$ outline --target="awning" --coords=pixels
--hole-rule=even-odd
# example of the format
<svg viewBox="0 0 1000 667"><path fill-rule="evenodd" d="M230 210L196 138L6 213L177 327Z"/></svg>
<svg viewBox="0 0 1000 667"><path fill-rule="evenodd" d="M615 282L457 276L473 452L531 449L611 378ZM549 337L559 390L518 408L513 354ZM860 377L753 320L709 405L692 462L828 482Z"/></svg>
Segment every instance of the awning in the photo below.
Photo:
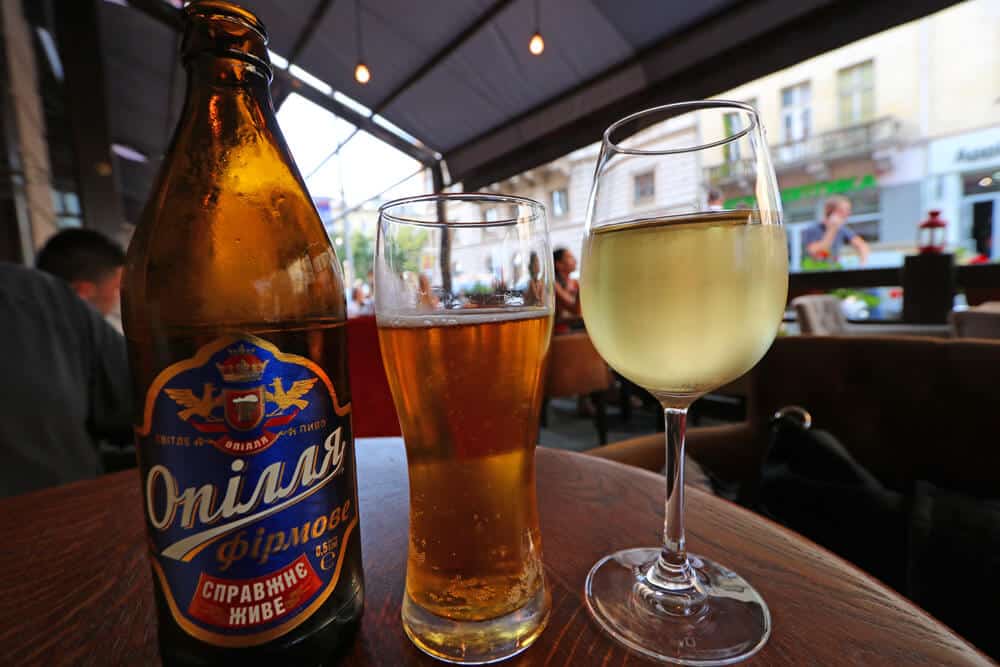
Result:
<svg viewBox="0 0 1000 667"><path fill-rule="evenodd" d="M243 0L244 5L259 14L269 31L272 50L330 86L333 90L298 89L358 127L367 127L425 163L442 154L452 179L471 190L539 165L596 140L610 121L642 108L671 101L711 96L820 53L954 4L956 0L910 0L906 2L871 2L867 0L503 0L457 0L426 2L399 0ZM163 0L108 0L102 3L100 25L112 138L156 157L164 150L180 104L183 77L177 66L177 34L167 14L178 11ZM153 174L150 164L120 163L127 210L145 198ZM359 54L355 27L359 8L365 59L373 75L365 87L353 80ZM526 45L535 29L536 1L546 47L542 56L531 56ZM344 94L363 106L344 104Z"/></svg>

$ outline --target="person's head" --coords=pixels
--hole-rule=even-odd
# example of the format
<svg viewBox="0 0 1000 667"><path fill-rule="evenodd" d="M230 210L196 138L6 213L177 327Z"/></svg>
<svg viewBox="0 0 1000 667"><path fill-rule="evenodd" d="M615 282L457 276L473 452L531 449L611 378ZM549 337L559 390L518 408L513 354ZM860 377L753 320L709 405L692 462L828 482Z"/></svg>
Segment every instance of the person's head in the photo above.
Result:
<svg viewBox="0 0 1000 667"><path fill-rule="evenodd" d="M841 195L833 195L826 200L824 204L824 219L828 220L834 217L842 220L846 220L850 216L852 207L850 200L846 197Z"/></svg>
<svg viewBox="0 0 1000 667"><path fill-rule="evenodd" d="M723 205L723 199L722 195L720 191L715 189L709 189L707 196L707 204L709 208L714 208L712 207L721 208Z"/></svg>
<svg viewBox="0 0 1000 667"><path fill-rule="evenodd" d="M360 285L356 285L352 290L351 295L351 299L354 303L358 304L362 304L364 301L364 288Z"/></svg>
<svg viewBox="0 0 1000 667"><path fill-rule="evenodd" d="M568 248L557 248L553 253L555 273L560 276L564 277L568 277L572 272L576 270L577 264L576 258Z"/></svg>
<svg viewBox="0 0 1000 667"><path fill-rule="evenodd" d="M125 260L124 252L118 244L96 231L87 229L66 229L51 237L38 254L36 261L36 268L60 278L69 284L79 296L105 315L114 311L119 301L122 270Z"/></svg>
<svg viewBox="0 0 1000 667"><path fill-rule="evenodd" d="M538 278L541 270L540 260L536 252L532 251L529 258L528 269L529 275L533 280Z"/></svg>

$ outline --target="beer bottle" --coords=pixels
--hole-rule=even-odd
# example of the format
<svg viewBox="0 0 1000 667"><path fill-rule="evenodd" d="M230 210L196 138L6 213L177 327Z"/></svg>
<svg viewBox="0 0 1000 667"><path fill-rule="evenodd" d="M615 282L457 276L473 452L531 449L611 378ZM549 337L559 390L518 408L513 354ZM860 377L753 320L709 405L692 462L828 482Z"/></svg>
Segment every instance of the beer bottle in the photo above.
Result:
<svg viewBox="0 0 1000 667"><path fill-rule="evenodd" d="M265 28L253 14L229 2L209 0L187 6L182 50L189 81L183 113L128 251L123 288L123 316L137 399L136 438L158 616L161 653L166 664L318 664L339 650L362 614L363 594L359 520L344 328L346 305L340 264L278 128L269 93L270 69Z"/></svg>

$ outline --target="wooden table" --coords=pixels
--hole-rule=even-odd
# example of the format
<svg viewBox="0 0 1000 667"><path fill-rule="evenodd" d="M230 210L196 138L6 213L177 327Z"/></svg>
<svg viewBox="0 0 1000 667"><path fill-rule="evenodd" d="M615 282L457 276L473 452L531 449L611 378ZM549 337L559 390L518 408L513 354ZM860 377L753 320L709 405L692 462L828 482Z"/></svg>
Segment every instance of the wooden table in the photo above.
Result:
<svg viewBox="0 0 1000 667"><path fill-rule="evenodd" d="M136 472L128 472L0 501L0 665L157 665L156 626ZM748 665L988 665L993 663L943 625L852 566L794 534L722 500L692 489L687 497L690 548L731 566L753 582L771 607L774 629L770 642ZM535 645L507 665L617 666L646 664L607 639L590 620L581 600L584 577L596 559L619 548L657 544L662 519L664 486L661 476L581 454L540 449L537 457L539 498L547 578L553 594L552 622ZM364 622L345 665L438 665L411 646L400 628L399 604L403 589L407 540L407 486L404 451L400 439L358 440L364 563L367 588Z"/></svg>

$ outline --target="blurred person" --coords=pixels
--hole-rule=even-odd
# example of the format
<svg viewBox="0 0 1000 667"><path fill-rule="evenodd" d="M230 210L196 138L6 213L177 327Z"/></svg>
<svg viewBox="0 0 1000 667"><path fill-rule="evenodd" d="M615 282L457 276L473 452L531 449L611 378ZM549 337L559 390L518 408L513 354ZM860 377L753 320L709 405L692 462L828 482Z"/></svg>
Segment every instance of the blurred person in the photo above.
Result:
<svg viewBox="0 0 1000 667"><path fill-rule="evenodd" d="M540 260L536 252L531 252L528 265L529 280L523 295L525 305L542 305L544 302L544 284L540 277L540 273L541 269Z"/></svg>
<svg viewBox="0 0 1000 667"><path fill-rule="evenodd" d="M719 211L723 210L723 198L721 192L715 189L709 189L707 197L707 207L709 211Z"/></svg>
<svg viewBox="0 0 1000 667"><path fill-rule="evenodd" d="M565 333L569 331L571 323L578 323L581 317L581 305L579 295L579 282L570 276L577 269L577 260L570 250L563 246L554 250L553 254L555 274L554 290L555 294L555 324L554 333Z"/></svg>
<svg viewBox="0 0 1000 667"><path fill-rule="evenodd" d="M577 267L577 260L571 251L563 246L553 251L555 282L553 286L555 295L555 323L552 334L563 334L568 333L574 328L582 328L582 315L578 281L570 277ZM590 396L580 394L577 398L577 411L580 416L592 417L596 411Z"/></svg>
<svg viewBox="0 0 1000 667"><path fill-rule="evenodd" d="M835 195L828 198L824 205L824 220L803 230L802 241L809 256L816 260L836 264L839 260L839 251L841 246L849 244L856 249L862 267L866 264L870 250L868 244L855 232L845 224L851 213L852 206L849 199L840 195Z"/></svg>
<svg viewBox="0 0 1000 667"><path fill-rule="evenodd" d="M61 231L49 239L37 256L36 267L65 281L78 296L93 307L121 333L120 314L120 293L122 272L126 254L119 245L99 232L89 229L75 228Z"/></svg>
<svg viewBox="0 0 1000 667"><path fill-rule="evenodd" d="M4 315L4 325L0 332L0 372L5 380L0 386L0 496L8 496L93 477L103 470L97 441L104 439L117 446L132 443L132 394L124 339L102 318L99 312L79 298L67 283L46 273L14 264L0 263L0 310Z"/></svg>
<svg viewBox="0 0 1000 667"><path fill-rule="evenodd" d="M980 224L980 221L974 221L973 226L972 237L974 241L976 254L965 263L970 264L983 264L991 262L992 244L992 221L988 218L983 221L986 224Z"/></svg>
<svg viewBox="0 0 1000 667"><path fill-rule="evenodd" d="M420 272L418 275L419 305L426 309L435 309L439 307L440 303L437 295L435 295L428 276Z"/></svg>
<svg viewBox="0 0 1000 667"><path fill-rule="evenodd" d="M348 317L358 317L368 315L374 314L373 306L370 300L366 298L364 286L358 283L351 291L351 295L347 302L347 309Z"/></svg>
<svg viewBox="0 0 1000 667"><path fill-rule="evenodd" d="M348 318L358 317L361 315L360 308L363 298L360 293L360 287L356 286L351 289L346 305Z"/></svg>

